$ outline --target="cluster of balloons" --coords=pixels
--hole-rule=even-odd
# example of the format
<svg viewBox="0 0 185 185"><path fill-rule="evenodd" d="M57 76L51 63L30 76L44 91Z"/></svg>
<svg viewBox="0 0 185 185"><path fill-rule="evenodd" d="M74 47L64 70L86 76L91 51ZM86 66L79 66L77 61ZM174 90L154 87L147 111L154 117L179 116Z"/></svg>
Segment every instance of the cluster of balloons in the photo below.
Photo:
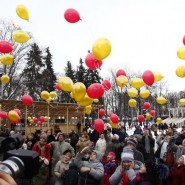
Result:
<svg viewBox="0 0 185 185"><path fill-rule="evenodd" d="M117 114L111 113L110 116L110 124L112 127L113 128L118 128L118 126L119 118Z"/></svg>
<svg viewBox="0 0 185 185"><path fill-rule="evenodd" d="M64 76L60 78L59 79L57 83L58 85L58 89L61 89L66 92L69 92L71 97L72 98L81 106L85 106L83 107L89 106L94 102L98 102L98 99L102 97L104 93L105 89L103 85L99 83L97 83L91 84L86 90L86 86L81 82L77 82L73 84L73 82L70 77ZM85 109L88 109L89 111L86 112L90 112L90 109L89 107Z"/></svg>
<svg viewBox="0 0 185 185"><path fill-rule="evenodd" d="M42 99L49 103L54 99L57 98L57 93L54 91L49 92L47 91L42 91L40 95L41 99Z"/></svg>
<svg viewBox="0 0 185 185"><path fill-rule="evenodd" d="M178 77L183 78L185 77L185 66L182 65L177 67L175 72ZM177 51L177 55L180 59L185 60L185 46L184 46L180 47ZM183 44L185 45L185 35L183 38Z"/></svg>
<svg viewBox="0 0 185 185"><path fill-rule="evenodd" d="M28 119L29 123L34 124L32 123L36 123L38 126L42 125L43 122L47 122L49 119L49 117L47 116L40 116L40 118L39 119L35 117L30 117L29 115Z"/></svg>

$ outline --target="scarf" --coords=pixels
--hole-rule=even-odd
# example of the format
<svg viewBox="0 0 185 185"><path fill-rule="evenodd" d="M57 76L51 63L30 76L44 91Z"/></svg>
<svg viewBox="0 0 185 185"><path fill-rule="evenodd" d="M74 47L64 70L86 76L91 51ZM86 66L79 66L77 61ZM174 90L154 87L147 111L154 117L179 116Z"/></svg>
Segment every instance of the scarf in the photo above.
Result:
<svg viewBox="0 0 185 185"><path fill-rule="evenodd" d="M125 173L123 173L121 185L128 185L129 180L127 174Z"/></svg>
<svg viewBox="0 0 185 185"><path fill-rule="evenodd" d="M38 143L38 147L40 151L40 155L43 159L45 156L44 152L45 148L45 145L40 145L40 143Z"/></svg>

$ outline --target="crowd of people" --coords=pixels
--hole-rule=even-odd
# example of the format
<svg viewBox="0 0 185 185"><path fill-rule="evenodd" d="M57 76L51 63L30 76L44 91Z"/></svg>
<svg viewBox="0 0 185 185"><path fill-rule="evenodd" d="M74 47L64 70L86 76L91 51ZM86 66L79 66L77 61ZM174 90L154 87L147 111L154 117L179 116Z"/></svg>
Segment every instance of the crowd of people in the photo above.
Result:
<svg viewBox="0 0 185 185"><path fill-rule="evenodd" d="M182 127L180 132L177 132L171 125L162 130L159 128L153 132L151 124L143 126L137 125L132 135L127 134L127 129L123 126L117 129L106 127L102 133L98 133L93 127L83 129L82 133L77 133L72 129L68 136L64 135L60 129L52 133L52 130L38 130L34 133L24 134L25 140L22 146L23 149L35 151L38 153L40 165L39 172L32 180L33 185L47 185L51 184L58 185L176 185L174 184L185 185L185 127ZM9 134L15 134L14 132Z"/></svg>

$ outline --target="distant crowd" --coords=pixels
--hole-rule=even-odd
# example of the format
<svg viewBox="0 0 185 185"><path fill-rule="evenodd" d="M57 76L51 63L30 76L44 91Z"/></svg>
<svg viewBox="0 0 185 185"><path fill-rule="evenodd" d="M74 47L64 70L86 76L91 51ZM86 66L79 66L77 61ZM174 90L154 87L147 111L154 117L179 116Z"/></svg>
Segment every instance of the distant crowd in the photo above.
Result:
<svg viewBox="0 0 185 185"><path fill-rule="evenodd" d="M182 127L178 133L174 127L165 125L165 128L159 127L155 124L153 125L149 124L144 126L136 125L133 134L129 135L125 127L121 126L117 130L106 126L102 133L98 133L92 126L84 128L82 132L77 133L72 129L67 137L61 130L56 130L53 134L52 130L36 130L35 133L30 133L26 135L23 133L17 133L12 130L9 134L10 137L16 134L22 134L24 138L23 149L35 151L38 153L40 165L39 172L32 180L32 185L47 185L51 184L58 185L177 185L185 185L185 127Z"/></svg>

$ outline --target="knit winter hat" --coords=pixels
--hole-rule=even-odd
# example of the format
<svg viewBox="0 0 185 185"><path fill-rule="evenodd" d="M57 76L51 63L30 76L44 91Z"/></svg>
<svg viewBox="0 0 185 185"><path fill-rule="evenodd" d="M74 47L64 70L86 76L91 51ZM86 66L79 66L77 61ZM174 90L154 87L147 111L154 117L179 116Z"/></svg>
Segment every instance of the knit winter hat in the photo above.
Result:
<svg viewBox="0 0 185 185"><path fill-rule="evenodd" d="M64 133L61 132L57 133L57 137L56 137L58 141L60 135L64 135L62 134Z"/></svg>
<svg viewBox="0 0 185 185"><path fill-rule="evenodd" d="M117 157L116 156L114 152L109 152L107 156L110 156L111 158L111 160L113 160Z"/></svg>
<svg viewBox="0 0 185 185"><path fill-rule="evenodd" d="M131 138L130 137L127 141L127 144L130 144L135 146L136 148L137 144L137 141Z"/></svg>
<svg viewBox="0 0 185 185"><path fill-rule="evenodd" d="M119 140L119 135L117 134L112 135L117 139L115 140Z"/></svg>
<svg viewBox="0 0 185 185"><path fill-rule="evenodd" d="M40 139L43 138L46 142L47 140L47 134L44 133L40 135Z"/></svg>
<svg viewBox="0 0 185 185"><path fill-rule="evenodd" d="M129 147L127 146L123 148L123 151L121 155L121 160L124 161L134 161L134 157L133 150Z"/></svg>

